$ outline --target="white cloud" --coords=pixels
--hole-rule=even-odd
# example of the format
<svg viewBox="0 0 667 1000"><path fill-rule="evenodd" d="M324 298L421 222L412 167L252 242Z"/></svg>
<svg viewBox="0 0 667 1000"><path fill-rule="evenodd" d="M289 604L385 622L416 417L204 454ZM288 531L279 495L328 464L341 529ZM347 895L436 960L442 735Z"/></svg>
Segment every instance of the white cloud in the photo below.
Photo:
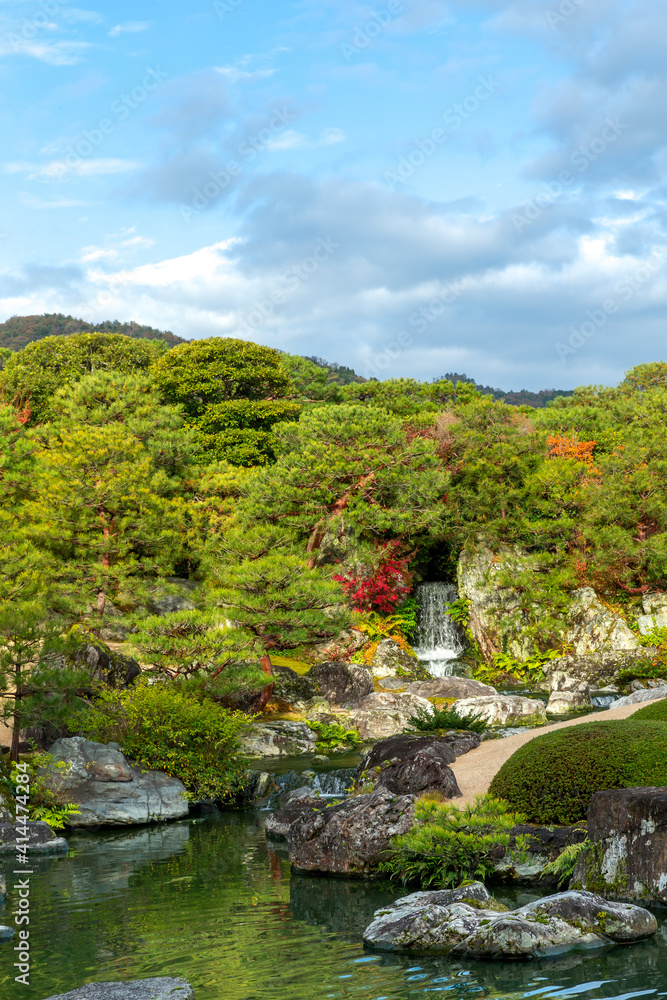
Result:
<svg viewBox="0 0 667 1000"><path fill-rule="evenodd" d="M139 33L145 31L151 27L152 22L144 21L131 21L114 26L108 33L109 37L117 37L123 34L130 34Z"/></svg>
<svg viewBox="0 0 667 1000"><path fill-rule="evenodd" d="M346 141L347 137L340 128L328 128L323 130L318 138L314 140L310 140L303 134L294 130L286 130L278 134L265 145L267 149L275 151L298 149L312 149L324 146L328 146Z"/></svg>
<svg viewBox="0 0 667 1000"><path fill-rule="evenodd" d="M88 50L92 47L91 43L68 41L53 42L43 41L31 41L17 38L15 39L0 39L0 56L21 55L29 57L53 66L71 66L81 62Z"/></svg>
<svg viewBox="0 0 667 1000"><path fill-rule="evenodd" d="M28 165L31 171L28 179L37 179L47 181L110 175L125 173L136 169L140 166L138 162L116 158L94 158L88 159L78 158L70 163L66 160L54 160L42 166Z"/></svg>

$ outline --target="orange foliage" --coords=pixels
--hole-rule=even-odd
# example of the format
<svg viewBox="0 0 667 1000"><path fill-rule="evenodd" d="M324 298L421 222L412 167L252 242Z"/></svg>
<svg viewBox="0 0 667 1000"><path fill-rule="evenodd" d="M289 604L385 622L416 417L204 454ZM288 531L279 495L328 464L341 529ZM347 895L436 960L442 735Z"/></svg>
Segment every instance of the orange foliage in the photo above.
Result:
<svg viewBox="0 0 667 1000"><path fill-rule="evenodd" d="M572 458L578 461L591 465L593 461L593 452L597 441L586 441L580 442L562 435L555 435L548 438L547 442L549 449L548 458L554 458L559 457Z"/></svg>

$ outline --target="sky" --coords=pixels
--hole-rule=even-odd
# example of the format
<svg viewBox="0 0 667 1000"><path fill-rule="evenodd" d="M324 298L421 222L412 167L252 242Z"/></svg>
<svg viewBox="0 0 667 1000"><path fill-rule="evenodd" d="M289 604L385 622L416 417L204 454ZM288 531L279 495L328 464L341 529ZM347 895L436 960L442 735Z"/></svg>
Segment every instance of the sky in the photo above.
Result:
<svg viewBox="0 0 667 1000"><path fill-rule="evenodd" d="M667 11L662 0L378 0L370 5L349 0L119 0L78 7L68 0L0 0L0 321L14 315L61 312L97 323L107 319L134 320L190 338L233 336L350 366L366 377L433 379L453 370L505 389L569 388L582 384L614 384L636 363L664 359L667 297Z"/></svg>

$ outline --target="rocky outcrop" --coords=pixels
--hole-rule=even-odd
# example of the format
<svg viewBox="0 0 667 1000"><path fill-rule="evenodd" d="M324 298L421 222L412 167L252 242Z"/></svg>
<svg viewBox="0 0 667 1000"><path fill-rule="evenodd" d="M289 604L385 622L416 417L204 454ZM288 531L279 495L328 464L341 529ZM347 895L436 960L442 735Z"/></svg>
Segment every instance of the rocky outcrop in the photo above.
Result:
<svg viewBox="0 0 667 1000"><path fill-rule="evenodd" d="M326 800L322 799L309 785L295 790L286 796L281 808L268 816L265 825L266 836L277 839L283 839L287 837L290 827L303 813L311 811L315 807L321 807L326 805Z"/></svg>
<svg viewBox="0 0 667 1000"><path fill-rule="evenodd" d="M580 858L570 886L587 888L615 899L634 899L667 903L667 788L640 787L600 791L593 796L588 811L588 835L593 845Z"/></svg>
<svg viewBox="0 0 667 1000"><path fill-rule="evenodd" d="M663 592L655 592L643 596L642 601L644 614L638 617L637 622L640 633L643 635L649 634L658 628L667 628L667 593Z"/></svg>
<svg viewBox="0 0 667 1000"><path fill-rule="evenodd" d="M40 853L60 853L67 852L68 848L67 840L61 836L56 835L46 822L40 821L27 821L25 825L26 834L23 833L23 824L19 829L14 822L0 822L0 853L15 853L17 849L17 836L24 837L27 833L28 839L28 856L35 852Z"/></svg>
<svg viewBox="0 0 667 1000"><path fill-rule="evenodd" d="M362 648L368 641L368 636L363 632L353 628L342 632L336 639L314 647L315 664L340 661Z"/></svg>
<svg viewBox="0 0 667 1000"><path fill-rule="evenodd" d="M371 782L376 788L383 787L398 795L412 794L417 795L426 791L438 791L447 799L458 797L461 793L450 765L456 760L456 755L450 743L431 736L403 734L379 742L365 754L357 770L355 785L360 788Z"/></svg>
<svg viewBox="0 0 667 1000"><path fill-rule="evenodd" d="M350 722L357 730L363 740L368 741L382 739L399 734L409 726L409 720L419 708L432 713L432 706L429 701L416 695L405 693L376 692L364 698L356 707L347 710Z"/></svg>
<svg viewBox="0 0 667 1000"><path fill-rule="evenodd" d="M141 673L141 667L135 659L112 650L101 640L86 632L77 644L73 652L69 653L67 658L59 657L55 663L62 666L84 667L89 670L91 684L102 682L116 688L128 687Z"/></svg>
<svg viewBox="0 0 667 1000"><path fill-rule="evenodd" d="M555 691L581 690L591 692L616 684L620 672L650 661L657 655L658 650L650 647L635 650L596 652L591 652L581 656L571 655L554 659L545 665L546 685L549 690Z"/></svg>
<svg viewBox="0 0 667 1000"><path fill-rule="evenodd" d="M638 704L649 701L667 698L667 684L663 684L662 686L643 689L638 690L627 696L616 699L611 703L610 708L617 708L629 705Z"/></svg>
<svg viewBox="0 0 667 1000"><path fill-rule="evenodd" d="M74 827L87 827L104 825L121 826L176 819L188 814L187 794L182 782L159 771L147 771L129 764L117 744L97 744L82 737L58 739L49 750L54 762L40 771L46 783L63 803L75 803L80 811L66 818L68 825Z"/></svg>
<svg viewBox="0 0 667 1000"><path fill-rule="evenodd" d="M546 712L544 704L541 700L509 695L496 695L483 697L462 699L455 702L454 706L459 714L466 717L477 715L493 727L501 727L521 725L539 726L547 722Z"/></svg>
<svg viewBox="0 0 667 1000"><path fill-rule="evenodd" d="M310 670L308 677L317 686L325 699L334 704L354 704L359 702L374 691L373 679L370 673L366 668L343 662L335 661L319 663Z"/></svg>
<svg viewBox="0 0 667 1000"><path fill-rule="evenodd" d="M305 812L289 827L288 846L290 862L299 871L316 871L349 876L362 876L374 873L380 862L386 857L392 836L406 833L414 823L414 795L396 796L385 788L379 788L371 793L355 796L333 806L316 806Z"/></svg>
<svg viewBox="0 0 667 1000"><path fill-rule="evenodd" d="M580 711L589 711L591 707L591 702L589 688L583 691L579 690L567 691L555 691L551 693L548 703L546 707L547 714L561 716Z"/></svg>
<svg viewBox="0 0 667 1000"><path fill-rule="evenodd" d="M195 994L187 980L168 977L154 978L121 982L110 982L90 983L67 993L50 996L47 1000L194 1000Z"/></svg>
<svg viewBox="0 0 667 1000"><path fill-rule="evenodd" d="M424 669L414 653L408 652L392 639L386 638L379 643L370 662L370 670L373 678L398 677L405 677L409 680L423 673Z"/></svg>
<svg viewBox="0 0 667 1000"><path fill-rule="evenodd" d="M306 723L288 720L253 724L239 740L241 751L247 757L258 757L293 756L315 753L315 748L317 737L315 733Z"/></svg>
<svg viewBox="0 0 667 1000"><path fill-rule="evenodd" d="M379 950L448 953L454 956L481 959L531 959L554 955L573 949L601 947L617 943L625 944L649 937L657 931L657 919L646 910L633 905L610 902L597 895L585 892L564 892L532 902L516 910L507 912L494 901L480 882L450 891L418 892L398 900L391 906L378 910L364 934L364 943Z"/></svg>
<svg viewBox="0 0 667 1000"><path fill-rule="evenodd" d="M315 678L310 674L302 675L287 667L281 666L273 666L274 687L271 698L272 703L276 703L281 710L288 711L303 712L321 703L328 709L328 704L323 702L321 689Z"/></svg>
<svg viewBox="0 0 667 1000"><path fill-rule="evenodd" d="M193 599L196 594L197 586L195 582L182 578L173 577L166 580L171 589L170 593L156 591L148 601L148 610L154 615L163 616L177 612L196 610L196 605Z"/></svg>
<svg viewBox="0 0 667 1000"><path fill-rule="evenodd" d="M559 856L567 846L584 842L587 837L587 830L581 826L555 827L542 827L530 824L519 824L512 829L507 852L502 860L494 865L494 878L504 879L514 885L528 884L532 885L540 880L557 886L559 879L558 874L544 876L544 868Z"/></svg>
<svg viewBox="0 0 667 1000"><path fill-rule="evenodd" d="M405 689L408 693L412 693L428 699L460 699L497 695L496 688L476 680L453 676L448 676L410 683Z"/></svg>
<svg viewBox="0 0 667 1000"><path fill-rule="evenodd" d="M581 656L590 652L633 651L640 647L636 636L621 617L602 604L592 588L586 587L572 592L572 604L568 613L565 639L571 645L576 656Z"/></svg>

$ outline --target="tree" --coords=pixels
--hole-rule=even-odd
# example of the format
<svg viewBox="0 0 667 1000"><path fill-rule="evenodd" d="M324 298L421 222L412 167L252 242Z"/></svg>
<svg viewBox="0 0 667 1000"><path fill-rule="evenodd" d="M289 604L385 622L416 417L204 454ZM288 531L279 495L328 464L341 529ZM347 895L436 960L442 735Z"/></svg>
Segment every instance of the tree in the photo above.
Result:
<svg viewBox="0 0 667 1000"><path fill-rule="evenodd" d="M661 361L641 364L629 370L620 386L623 389L645 391L655 388L667 389L667 362Z"/></svg>
<svg viewBox="0 0 667 1000"><path fill-rule="evenodd" d="M167 350L164 341L135 339L120 334L98 333L85 333L66 336L44 338L30 344L7 360L0 381L5 400L30 410L30 422L35 425L51 417L50 401L57 391L78 381L86 374L114 369L128 373L145 370Z"/></svg>

